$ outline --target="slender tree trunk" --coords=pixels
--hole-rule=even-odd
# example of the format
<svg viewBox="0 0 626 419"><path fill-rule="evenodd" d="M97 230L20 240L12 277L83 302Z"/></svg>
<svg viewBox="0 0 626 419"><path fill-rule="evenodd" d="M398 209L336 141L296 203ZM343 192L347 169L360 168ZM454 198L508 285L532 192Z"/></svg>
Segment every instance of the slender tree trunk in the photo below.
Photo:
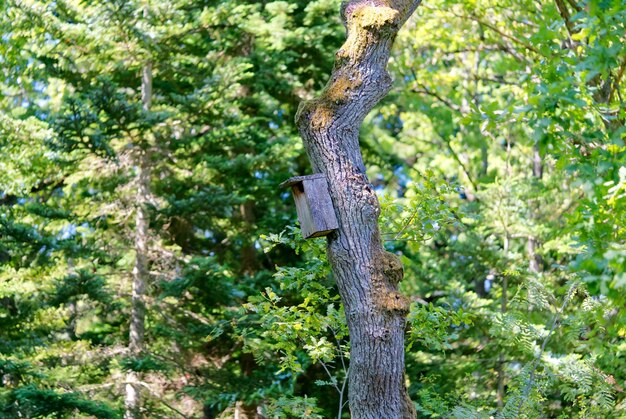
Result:
<svg viewBox="0 0 626 419"><path fill-rule="evenodd" d="M352 417L356 419L369 418L375 419L414 418L416 413L405 386L404 337L406 318L409 308L409 300L398 292L397 285L403 276L403 267L398 257L385 251L381 243L378 221L380 206L376 195L367 177L359 145L359 128L366 115L388 92L393 82L386 69L391 48L397 32L419 5L420 0L353 0L342 3L341 12L347 31L347 40L336 54L336 62L329 82L319 97L301 104L296 120L314 171L325 174L328 180L330 193L339 223L339 230L328 237L328 258L344 304L350 334L351 350L349 377L349 400Z"/></svg>
<svg viewBox="0 0 626 419"><path fill-rule="evenodd" d="M498 411L502 411L504 407L505 391L505 383L506 377L504 368L506 363L504 350L501 350L498 361L497 374L497 401ZM502 285L501 312L503 315L507 312L508 300L508 274L503 272ZM510 243L510 237L508 231L508 226L505 232L503 252L504 250L505 259L508 259L508 255Z"/></svg>
<svg viewBox="0 0 626 419"><path fill-rule="evenodd" d="M542 263L541 256L536 253L537 248L541 246L536 237L531 234L527 240L527 255L529 262L529 271L536 273L540 273ZM533 176L537 181L542 179L543 173L543 163L538 143L533 146ZM531 202L530 205L532 213L530 214L530 218L536 218L535 212L536 206L534 202Z"/></svg>
<svg viewBox="0 0 626 419"><path fill-rule="evenodd" d="M481 146L481 168L480 175L481 177L485 177L488 173L489 166L488 143L484 142Z"/></svg>
<svg viewBox="0 0 626 419"><path fill-rule="evenodd" d="M70 339L75 340L77 339L76 330L78 314L78 307L77 302L75 298L68 301L68 306L69 316L66 330ZM79 274L75 270L73 259L68 258L67 262L68 268L69 273L75 275Z"/></svg>
<svg viewBox="0 0 626 419"><path fill-rule="evenodd" d="M135 238L135 251L136 255L133 276L129 341L129 353L133 356L139 355L144 349L145 317L145 289L149 278L148 257L148 230L149 226L148 211L148 206L150 194L150 167L147 146L139 147L136 163L137 175L136 211ZM126 378L125 419L135 419L140 417L141 403L140 399L139 374L133 371L129 371ZM152 95L152 65L149 63L144 66L142 74L142 105L147 112L150 108Z"/></svg>
<svg viewBox="0 0 626 419"><path fill-rule="evenodd" d="M543 165L542 158L540 152L539 146L540 145L536 144L533 147L533 176L537 179L541 179L543 175Z"/></svg>
<svg viewBox="0 0 626 419"><path fill-rule="evenodd" d="M534 236L529 236L527 242L527 254L529 261L529 271L532 272L537 273L541 272L541 257L535 252L539 244L537 240Z"/></svg>
<svg viewBox="0 0 626 419"><path fill-rule="evenodd" d="M77 303L75 299L68 301L69 318L66 330L67 330L68 335L71 340L77 340L76 329L78 315Z"/></svg>
<svg viewBox="0 0 626 419"><path fill-rule="evenodd" d="M252 275L258 270L259 266L257 255L257 251L254 245L254 240L250 239L246 239L242 245L241 250L241 271L245 274ZM245 224L243 229L247 233L251 233L254 227L255 220L254 205L253 200L247 200L246 202L240 205L240 211L242 219Z"/></svg>

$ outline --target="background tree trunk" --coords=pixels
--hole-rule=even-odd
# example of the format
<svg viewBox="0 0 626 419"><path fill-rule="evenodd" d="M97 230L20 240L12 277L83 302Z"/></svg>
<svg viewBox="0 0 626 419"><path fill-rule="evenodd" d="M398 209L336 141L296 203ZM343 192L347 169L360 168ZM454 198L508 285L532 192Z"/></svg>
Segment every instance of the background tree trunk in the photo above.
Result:
<svg viewBox="0 0 626 419"><path fill-rule="evenodd" d="M500 413L505 405L506 388L505 387L506 374L505 369L506 361L505 356L506 352L504 348L501 348L498 359L497 372L497 386L496 395L498 410ZM502 286L501 309L503 316L507 313L508 297L508 273L504 272L502 274ZM506 224L503 247L504 259L508 260L509 255L510 237L508 231L508 226Z"/></svg>
<svg viewBox="0 0 626 419"><path fill-rule="evenodd" d="M143 145L137 151L136 163L137 171L136 218L135 231L135 251L136 255L133 276L131 304L131 313L129 339L129 355L136 356L144 351L145 315L146 310L145 303L145 290L149 278L148 259L148 230L149 226L148 205L150 197L150 167L147 146ZM126 378L126 388L125 405L126 409L125 418L134 419L140 417L140 410L139 377L137 372L129 371ZM144 66L142 73L142 83L141 87L143 108L146 112L150 109L152 94L152 65L149 63Z"/></svg>
<svg viewBox="0 0 626 419"><path fill-rule="evenodd" d="M530 234L527 240L527 254L529 262L529 268L530 272L538 273L541 272L542 259L541 256L536 253L537 249L540 245L538 239L533 234ZM533 145L533 176L536 181L541 181L543 174L543 162L538 144ZM537 209L538 204L532 201L530 207L533 212L529 218L531 219L536 218Z"/></svg>
<svg viewBox="0 0 626 419"><path fill-rule="evenodd" d="M301 104L296 120L314 171L325 174L340 228L328 238L328 258L344 304L350 334L351 352L349 375L349 399L352 418L412 418L416 416L415 409L407 393L404 375L404 339L406 316L409 310L409 300L398 292L397 285L403 276L403 267L398 257L385 251L381 243L378 221L380 206L376 195L367 177L359 145L359 128L366 115L388 92L393 82L386 69L391 48L397 32L419 5L420 0L353 0L342 3L341 12L347 31L347 40L336 54L336 61L330 80L319 97Z"/></svg>

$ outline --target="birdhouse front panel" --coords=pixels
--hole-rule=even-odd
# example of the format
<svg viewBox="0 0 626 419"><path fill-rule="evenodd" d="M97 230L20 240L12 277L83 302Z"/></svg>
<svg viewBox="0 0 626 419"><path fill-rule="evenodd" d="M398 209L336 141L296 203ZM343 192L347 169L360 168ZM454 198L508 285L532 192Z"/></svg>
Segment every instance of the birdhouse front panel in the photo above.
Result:
<svg viewBox="0 0 626 419"><path fill-rule="evenodd" d="M327 235L338 228L338 223L330 196L326 179L323 174L313 174L313 175L294 177L282 183L283 187L291 186L293 196L296 204L296 208L302 231L303 237L308 238L318 237Z"/></svg>
<svg viewBox="0 0 626 419"><path fill-rule="evenodd" d="M326 235L338 228L338 224L328 189L328 185L325 177L318 177L303 182L306 197L308 201L314 228L310 231L310 235L304 237L318 237Z"/></svg>

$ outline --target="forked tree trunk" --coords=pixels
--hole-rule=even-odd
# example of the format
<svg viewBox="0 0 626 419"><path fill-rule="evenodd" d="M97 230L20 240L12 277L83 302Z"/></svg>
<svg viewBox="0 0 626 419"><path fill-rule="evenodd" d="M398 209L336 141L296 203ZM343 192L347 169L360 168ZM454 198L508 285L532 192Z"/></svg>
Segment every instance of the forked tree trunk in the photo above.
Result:
<svg viewBox="0 0 626 419"><path fill-rule="evenodd" d="M148 259L148 237L149 231L148 206L150 194L150 166L147 148L144 144L137 152L136 162L137 178L136 209L135 238L135 250L136 254L133 275L129 340L129 355L138 356L143 352L145 344L145 290L149 278ZM140 395L139 374L134 371L129 371L126 376L125 419L136 419L141 416L140 412L141 404ZM150 108L152 95L152 66L149 62L143 67L141 91L143 107L147 112Z"/></svg>
<svg viewBox="0 0 626 419"><path fill-rule="evenodd" d="M417 415L407 393L404 375L404 337L406 318L409 308L409 300L398 292L397 285L404 275L402 265L398 257L385 251L382 245L378 224L380 206L376 195L367 177L359 145L359 128L366 115L388 92L393 82L386 69L391 49L397 32L419 5L420 0L353 0L342 3L341 14L348 33L346 41L336 55L336 62L329 82L318 98L301 104L296 120L314 171L325 174L328 180L330 193L339 223L339 229L328 237L328 258L344 304L350 335L351 348L349 378L349 400L352 417L356 419L369 418L412 418Z"/></svg>

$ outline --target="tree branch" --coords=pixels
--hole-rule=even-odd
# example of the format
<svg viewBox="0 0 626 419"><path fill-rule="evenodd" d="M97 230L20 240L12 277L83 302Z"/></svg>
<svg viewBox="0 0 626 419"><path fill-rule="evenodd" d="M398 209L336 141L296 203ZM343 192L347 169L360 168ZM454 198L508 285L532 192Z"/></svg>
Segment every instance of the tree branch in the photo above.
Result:
<svg viewBox="0 0 626 419"><path fill-rule="evenodd" d="M609 93L608 102L606 103L610 104L612 101L614 97L615 92L619 89L621 82L623 76L626 69L626 58L625 56L618 70L618 73L615 78L611 87L611 89Z"/></svg>
<svg viewBox="0 0 626 419"><path fill-rule="evenodd" d="M573 25L571 21L571 17L566 5L563 0L555 0L556 5L560 15L562 18L566 26L569 36L569 40L571 44L571 37L575 31Z"/></svg>
<svg viewBox="0 0 626 419"><path fill-rule="evenodd" d="M447 107L456 112L463 114L465 113L461 108L461 107L444 98L437 93L429 89L425 86L418 82L416 83L422 88L413 88L412 90L414 93L423 94L433 97L443 104Z"/></svg>
<svg viewBox="0 0 626 419"><path fill-rule="evenodd" d="M539 55L542 55L539 50L534 47L526 42L512 35L506 33L502 31L492 24L486 22L475 16L471 15L461 15L451 11L448 12L456 17L463 19L468 19L476 22L490 29L498 34L504 38L508 39L521 46ZM423 7L427 8L426 6Z"/></svg>

